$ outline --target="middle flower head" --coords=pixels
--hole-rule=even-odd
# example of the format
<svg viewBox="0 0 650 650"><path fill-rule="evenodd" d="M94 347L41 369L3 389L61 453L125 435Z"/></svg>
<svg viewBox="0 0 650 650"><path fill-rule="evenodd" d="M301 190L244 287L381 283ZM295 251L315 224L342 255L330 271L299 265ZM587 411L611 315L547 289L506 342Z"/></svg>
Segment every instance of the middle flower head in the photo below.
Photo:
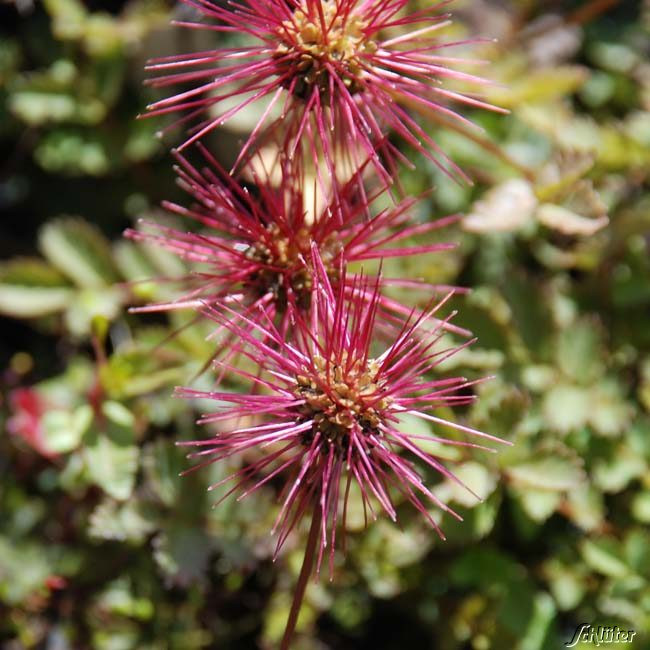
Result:
<svg viewBox="0 0 650 650"><path fill-rule="evenodd" d="M301 167L282 158L274 171L251 172L252 183L243 184L226 173L208 151L200 146L207 165L199 170L182 156L177 154L179 184L195 199L191 208L172 203L163 204L167 210L199 224L200 230L184 231L155 223L144 222L144 228L126 231L128 236L161 246L189 262L193 270L181 279L181 295L174 300L144 307L138 311L158 311L236 303L245 315L257 315L261 307L282 333L289 329L288 308L306 313L310 312L314 272L312 248L316 249L323 272L335 288L342 283L347 297L359 292L369 295L365 289L353 285L345 270L353 264L393 257L406 257L449 249L453 244L436 242L410 246L401 244L408 238L425 235L456 220L455 215L428 222L413 222L411 210L415 202L413 198L377 211L374 206L379 197L362 190L356 176L341 186L336 182L330 196L323 196L318 182L305 176ZM381 278L380 289L394 284L444 293L455 289L444 285L432 285L422 281ZM407 315L411 311L382 293L378 307L390 322L391 314ZM464 330L448 325L449 329L467 334Z"/></svg>

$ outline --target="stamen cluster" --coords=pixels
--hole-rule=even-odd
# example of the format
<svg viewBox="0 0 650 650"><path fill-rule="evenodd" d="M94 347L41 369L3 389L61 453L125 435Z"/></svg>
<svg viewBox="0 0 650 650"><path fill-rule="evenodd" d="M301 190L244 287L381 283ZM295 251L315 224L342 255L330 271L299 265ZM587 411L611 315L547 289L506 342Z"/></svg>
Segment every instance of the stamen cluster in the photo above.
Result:
<svg viewBox="0 0 650 650"><path fill-rule="evenodd" d="M334 71L351 94L363 90L363 54L377 52L377 43L366 35L367 26L356 12L346 15L341 13L335 0L328 0L321 3L321 13L311 16L302 9L296 9L291 19L283 21L277 35L280 42L276 49L275 56L278 63L278 73L282 78L289 71L291 82L285 82L284 87L291 90L292 94L303 99L311 95L314 88L320 91L321 102L329 102L329 94L336 82L332 75Z"/></svg>
<svg viewBox="0 0 650 650"><path fill-rule="evenodd" d="M297 409L305 421L313 422L311 431L305 434L305 443L309 444L315 435L320 435L326 452L331 446L339 457L345 455L350 447L351 430L356 429L369 436L380 435L379 427L383 410L390 405L390 397L382 397L381 380L378 376L380 367L377 361L372 359L365 362L358 358L351 365L347 363L347 351L344 351L340 364L333 360L328 361L317 355L313 359L316 374L301 374L296 377L297 386L293 393L305 403Z"/></svg>

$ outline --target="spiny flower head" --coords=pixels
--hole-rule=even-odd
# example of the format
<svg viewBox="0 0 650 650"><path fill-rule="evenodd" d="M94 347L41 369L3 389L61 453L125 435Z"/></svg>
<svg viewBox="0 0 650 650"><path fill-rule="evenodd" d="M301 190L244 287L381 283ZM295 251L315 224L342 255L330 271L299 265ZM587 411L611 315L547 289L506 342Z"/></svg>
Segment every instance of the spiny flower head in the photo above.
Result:
<svg viewBox="0 0 650 650"><path fill-rule="evenodd" d="M254 333L219 311L211 309L211 316L234 333L239 351L262 370L256 378L237 368L232 371L256 382L256 394L180 389L182 396L219 400L222 409L201 419L205 424L246 418L249 424L220 432L215 438L181 444L203 447L190 456L203 458L202 466L254 450L265 452L212 488L234 481L226 496L241 489L240 499L279 476L285 477L281 508L275 524L278 550L304 512L318 507L321 519L319 566L329 544L331 568L341 507L344 519L351 482L357 482L365 509L374 517L377 504L394 520L398 517L394 498L400 494L413 505L442 536L440 528L427 509L428 502L457 517L425 484L413 460L429 466L446 478L462 484L438 457L422 450L417 444L422 437L399 423L405 413L459 432L494 440L499 439L436 415L436 409L471 403L474 397L466 390L478 382L461 377L435 378L431 373L445 360L470 343L445 348L440 345L444 329L441 324L454 316L432 322L428 318L443 308L449 296L431 305L425 314L405 319L392 342L381 352L373 350L380 299L377 282L356 276L350 283L357 289L348 300L342 286L333 289L316 258L313 265L320 269L313 288L312 311L308 320L301 311L293 314L295 337L288 343L270 321L250 321ZM475 443L444 437L424 437L429 441L487 449ZM371 301L360 297L371 291ZM411 459L401 456L400 450L407 452ZM258 419L251 427L249 418Z"/></svg>
<svg viewBox="0 0 650 650"><path fill-rule="evenodd" d="M443 2L409 14L409 0L242 0L224 5L210 0L183 0L198 11L207 22L180 22L186 27L218 33L246 34L251 44L155 59L148 68L162 75L149 81L158 88L178 84L197 84L193 88L161 100L148 107L153 114L187 111L180 123L204 116L183 147L223 124L246 107L262 101L261 118L241 152L237 162L243 160L251 148L265 134L281 132L285 150L293 155L301 146L333 171L343 157L355 167L369 157L388 185L391 181L397 160L407 160L385 137L390 129L446 171L463 175L460 169L450 163L433 140L411 114L410 110L433 113L466 121L446 105L450 101L493 109L474 97L443 86L448 79L482 85L483 80L452 67L467 61L443 55L443 49L460 43L443 43L434 37L435 32L448 24L447 15L437 13Z"/></svg>
<svg viewBox="0 0 650 650"><path fill-rule="evenodd" d="M259 315L257 307L262 307L272 320L281 321L284 331L289 326L288 307L308 312L311 304L314 273L311 249L315 247L327 278L335 287L347 276L341 273L349 264L389 257L403 257L440 251L454 246L447 243L434 243L409 246L398 246L405 239L425 234L455 221L455 215L424 223L410 224L410 211L416 200L409 199L370 215L376 197L361 191L355 177L340 188L332 199L318 200L316 192L309 193L304 173L285 161L281 165L279 184L272 173L254 173L254 185L242 185L223 170L207 150L200 146L208 166L199 170L182 156L177 155L180 184L195 201L189 208L169 203L164 204L169 211L202 225L201 231L184 231L145 221L145 230L127 230L127 236L159 245L188 261L193 268L190 274L181 279L181 296L175 301L140 308L136 311L154 311L185 308L202 308L204 304L238 303L248 314ZM451 287L383 277L382 286L394 284L415 288L447 292ZM379 302L386 312L408 313L408 309L383 294ZM450 330L468 333L449 325Z"/></svg>

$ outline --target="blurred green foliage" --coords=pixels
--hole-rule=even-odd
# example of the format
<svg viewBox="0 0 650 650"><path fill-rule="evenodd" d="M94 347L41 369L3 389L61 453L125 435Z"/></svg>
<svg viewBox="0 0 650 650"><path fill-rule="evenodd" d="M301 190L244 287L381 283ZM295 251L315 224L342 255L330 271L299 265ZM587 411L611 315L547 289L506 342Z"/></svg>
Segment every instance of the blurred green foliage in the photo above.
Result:
<svg viewBox="0 0 650 650"><path fill-rule="evenodd" d="M479 342L447 363L446 370L496 378L480 386L478 403L461 417L471 425L513 441L515 446L494 456L439 448L439 453L484 500L478 504L447 481L434 487L465 516L465 522L443 521L448 540L442 542L406 507L399 529L383 519L365 528L358 495L351 494L347 553L338 555L335 580L310 584L296 648L557 650L583 622L637 630L634 648L650 647L650 11L639 2L618 2L605 13L588 13L597 3L458 1L450 38L479 33L500 41L472 47L490 62L484 74L498 82L488 96L512 111L508 116L469 114L485 132L461 132L430 125L443 148L477 180L474 187L455 185L423 159L404 179L409 192L437 188L419 207L421 219L457 211L468 215L452 233L461 246L434 259L389 260L388 271L472 287L471 295L457 300L460 322L476 334ZM5 648L192 649L273 647L282 633L301 559L299 535L274 565L270 529L276 509L272 485L239 503L231 498L212 508L219 495L205 489L233 468L219 465L178 477L190 464L173 442L197 437L194 419L211 405L172 399L173 385L211 386L209 326L179 312L163 317L129 314L127 307L173 296L172 278L185 272L177 260L157 250L120 239L120 230L133 219L157 210L156 201L176 195L164 146L153 136L160 123L134 119L151 98L141 84L144 59L196 46L166 24L180 9L160 0L100 3L50 0L0 4L3 34L0 44L0 204L4 260L0 264L0 311L4 318L0 471L0 647ZM219 133L212 144L224 159L235 152L238 134ZM418 421L423 434L435 432Z"/></svg>

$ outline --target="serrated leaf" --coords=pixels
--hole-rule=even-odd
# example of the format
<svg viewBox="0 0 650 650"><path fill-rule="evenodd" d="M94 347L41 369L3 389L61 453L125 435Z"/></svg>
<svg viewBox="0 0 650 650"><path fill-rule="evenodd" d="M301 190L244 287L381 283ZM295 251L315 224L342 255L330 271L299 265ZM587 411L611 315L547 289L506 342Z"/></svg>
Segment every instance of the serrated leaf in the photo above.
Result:
<svg viewBox="0 0 650 650"><path fill-rule="evenodd" d="M591 236L603 228L610 222L608 216L590 217L584 216L563 206L547 203L539 206L536 215L540 223L551 229L566 235L587 236Z"/></svg>
<svg viewBox="0 0 650 650"><path fill-rule="evenodd" d="M579 486L584 480L584 471L576 460L558 456L548 456L506 468L506 472L512 481L517 487L556 491L567 491Z"/></svg>
<svg viewBox="0 0 650 650"><path fill-rule="evenodd" d="M568 384L557 384L545 394L542 406L544 419L551 428L561 433L567 433L580 428L585 425L588 421L592 405L588 390Z"/></svg>
<svg viewBox="0 0 650 650"><path fill-rule="evenodd" d="M47 449L55 453L67 453L78 447L84 434L91 425L93 418L92 408L88 405L82 405L73 411L55 410L49 410L43 415L42 420L44 443Z"/></svg>
<svg viewBox="0 0 650 650"><path fill-rule="evenodd" d="M601 492L586 482L585 483L573 489L567 494L568 516L571 521L584 530L589 531L597 530L603 523L605 516L605 508Z"/></svg>
<svg viewBox="0 0 650 650"><path fill-rule="evenodd" d="M596 384L590 392L592 407L589 414L589 422L597 433L606 437L618 437L627 430L634 412L632 406L625 401L622 395L622 389L616 380L608 379Z"/></svg>
<svg viewBox="0 0 650 650"><path fill-rule="evenodd" d="M509 108L530 104L532 105L545 103L562 97L573 92L583 84L589 74L587 68L575 65L546 66L535 70L528 70L508 84L507 92L494 88L490 89L488 97L497 105Z"/></svg>
<svg viewBox="0 0 650 650"><path fill-rule="evenodd" d="M636 453L625 444L619 444L614 452L605 458L601 458L594 462L593 471L594 483L605 492L615 493L622 491L632 480L647 475L647 464L644 458Z"/></svg>
<svg viewBox="0 0 650 650"><path fill-rule="evenodd" d="M79 218L67 217L46 224L39 232L39 245L44 254L53 265L80 287L95 288L106 286L118 279L112 262L110 246L100 231L95 227Z"/></svg>
<svg viewBox="0 0 650 650"><path fill-rule="evenodd" d="M176 501L180 488L180 483L182 479L179 475L186 467L182 454L170 440L159 439L145 448L143 454L143 465L148 481L161 501L167 505L171 505Z"/></svg>
<svg viewBox="0 0 650 650"><path fill-rule="evenodd" d="M604 371L604 364L601 359L602 353L602 346L598 324L585 320L581 320L562 330L558 335L556 351L556 358L559 366L566 375L580 384L590 384L600 377Z"/></svg>
<svg viewBox="0 0 650 650"><path fill-rule="evenodd" d="M584 540L580 548L583 558L588 565L597 572L610 577L622 577L630 574L630 570L626 563L621 559L622 555L622 551L619 544L614 540L608 538L597 540Z"/></svg>
<svg viewBox="0 0 650 650"><path fill-rule="evenodd" d="M555 511L562 499L562 494L557 491L534 489L535 488L517 489L516 494L524 511L531 519L537 523L542 523L548 519Z"/></svg>
<svg viewBox="0 0 650 650"><path fill-rule="evenodd" d="M470 232L484 233L489 232L512 232L520 230L530 224L534 211L537 206L537 200L530 183L521 179L510 179L492 188L478 201L474 205L470 213L462 220L463 228Z"/></svg>
<svg viewBox="0 0 650 650"><path fill-rule="evenodd" d="M212 548L210 541L199 529L179 527L160 533L154 540L154 557L163 574L175 584L186 586L190 583L204 578L209 555Z"/></svg>
<svg viewBox="0 0 650 650"><path fill-rule="evenodd" d="M112 321L120 312L123 296L119 287L104 287L106 288L84 289L77 292L75 299L65 312L65 324L70 333L78 337L88 336L92 332L93 324L98 318Z"/></svg>
<svg viewBox="0 0 650 650"><path fill-rule="evenodd" d="M108 494L118 500L127 500L132 493L138 466L139 450L137 446L115 442L104 431L91 435L84 449L87 470L92 480Z"/></svg>
<svg viewBox="0 0 650 650"><path fill-rule="evenodd" d="M89 519L89 533L91 537L137 543L144 541L148 535L156 529L155 514L138 501L131 500L122 505L112 500L105 500L96 507Z"/></svg>
<svg viewBox="0 0 650 650"><path fill-rule="evenodd" d="M0 313L4 315L19 318L37 318L58 312L67 308L73 301L75 293L71 288L43 288L15 286L0 284Z"/></svg>
<svg viewBox="0 0 650 650"><path fill-rule="evenodd" d="M477 506L480 502L472 493L473 491L482 501L490 496L496 487L497 481L495 476L484 466L476 462L469 461L453 468L453 473L471 492L455 482L448 479L446 480L450 488L450 498L454 501L464 506L469 508Z"/></svg>

